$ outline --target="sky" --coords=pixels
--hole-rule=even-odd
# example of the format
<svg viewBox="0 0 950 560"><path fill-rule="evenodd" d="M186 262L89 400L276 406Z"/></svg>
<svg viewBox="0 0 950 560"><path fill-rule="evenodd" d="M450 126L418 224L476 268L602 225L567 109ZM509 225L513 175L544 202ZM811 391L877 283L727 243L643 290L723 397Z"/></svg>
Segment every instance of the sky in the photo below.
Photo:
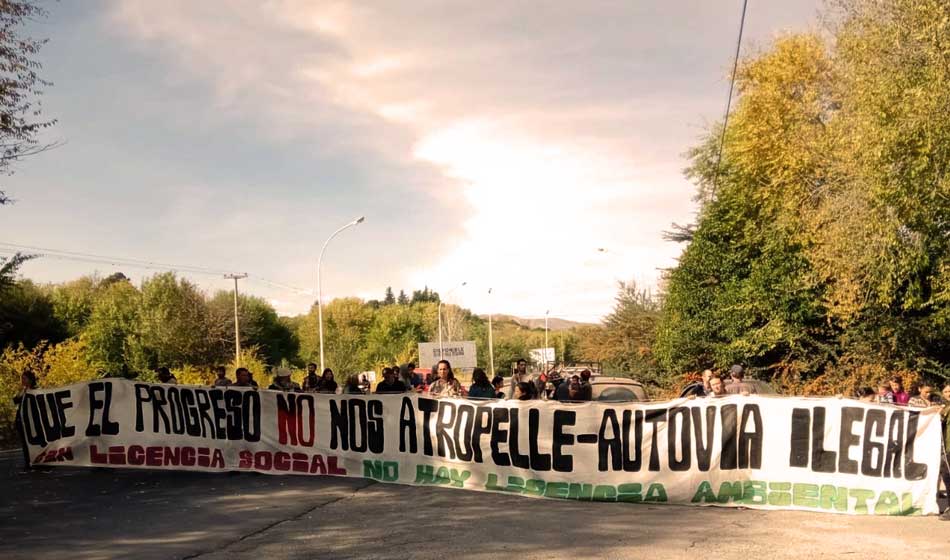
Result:
<svg viewBox="0 0 950 560"><path fill-rule="evenodd" d="M330 233L361 215L366 221L341 233L326 248L322 276L323 297L382 298L386 286L408 292L428 285L448 301L477 311L596 322L611 310L619 281L632 281L655 290L664 269L674 266L683 246L663 240L662 231L694 219L693 186L683 175L685 153L724 112L742 0L506 1L321 2L300 0L195 1L99 0L49 3L50 17L31 26L30 34L50 39L40 54L43 77L53 82L42 98L44 115L59 121L42 139L60 146L22 162L2 185L17 204L0 208L0 242L251 275L240 289L268 299L281 314L305 313L314 301L317 256ZM821 0L751 0L747 13L743 55L758 52L783 33L816 29ZM160 270L46 257L25 263L21 275L42 282L60 282L85 274L123 272L137 281ZM219 273L181 272L209 292L234 286Z"/></svg>

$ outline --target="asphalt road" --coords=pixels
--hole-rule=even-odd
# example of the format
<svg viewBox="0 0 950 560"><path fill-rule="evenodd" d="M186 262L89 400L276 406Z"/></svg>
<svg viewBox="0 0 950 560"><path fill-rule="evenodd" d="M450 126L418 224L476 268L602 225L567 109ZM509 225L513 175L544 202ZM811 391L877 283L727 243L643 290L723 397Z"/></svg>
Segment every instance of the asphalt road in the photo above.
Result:
<svg viewBox="0 0 950 560"><path fill-rule="evenodd" d="M381 484L360 479L242 474L232 475L153 471L63 468L42 472L20 473L16 453L0 452L0 559L66 558L79 559L116 558L286 559L309 558L492 558L511 555L520 559L644 558L657 559L692 557L795 559L824 558L950 558L950 523L934 517L914 518L858 517L813 513L545 500L457 490Z"/></svg>

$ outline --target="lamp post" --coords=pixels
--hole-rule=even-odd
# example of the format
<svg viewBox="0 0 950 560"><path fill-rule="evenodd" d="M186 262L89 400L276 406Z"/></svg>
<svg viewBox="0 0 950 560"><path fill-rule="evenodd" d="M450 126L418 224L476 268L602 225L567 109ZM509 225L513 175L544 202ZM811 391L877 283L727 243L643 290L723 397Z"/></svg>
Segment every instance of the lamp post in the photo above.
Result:
<svg viewBox="0 0 950 560"><path fill-rule="evenodd" d="M493 358L493 350L492 327L492 313L491 304L489 304L488 331L488 338L490 366L490 372L492 379L495 374ZM489 288L488 295L491 296L492 292L492 288Z"/></svg>
<svg viewBox="0 0 950 560"><path fill-rule="evenodd" d="M318 321L319 327L320 365L321 372L325 369L324 352L323 323L322 320L322 293L321 276L322 258L329 242L337 235L347 228L358 225L364 221L365 217L362 216L341 227L331 234L323 245L318 259L317 268Z"/></svg>
<svg viewBox="0 0 950 560"><path fill-rule="evenodd" d="M441 311L443 303L443 299L440 295L439 299L438 312L439 347L440 353L440 360L444 359L442 331L442 316ZM466 281L462 281L461 283L457 285L448 292L446 294L446 298L453 292L460 287L464 286L468 283Z"/></svg>
<svg viewBox="0 0 950 560"><path fill-rule="evenodd" d="M543 352L544 360L543 370L546 370L547 366L547 359L548 337L548 322L549 310L546 310L545 315L545 340Z"/></svg>

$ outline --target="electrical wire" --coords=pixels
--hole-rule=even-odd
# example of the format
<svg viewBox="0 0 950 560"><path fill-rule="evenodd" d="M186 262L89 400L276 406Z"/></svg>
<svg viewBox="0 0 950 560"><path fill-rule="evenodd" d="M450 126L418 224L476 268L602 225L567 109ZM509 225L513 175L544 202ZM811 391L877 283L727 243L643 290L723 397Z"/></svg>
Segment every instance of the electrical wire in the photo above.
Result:
<svg viewBox="0 0 950 560"><path fill-rule="evenodd" d="M739 31L735 53L733 70L731 76L729 91L727 100L718 150L718 154L716 162L715 173L713 179L713 192L718 186L718 182L725 138L731 106L739 59L747 8L748 0L743 0Z"/></svg>
<svg viewBox="0 0 950 560"><path fill-rule="evenodd" d="M47 258L97 264L105 264L116 267L132 267L153 270L168 271L185 274L196 274L219 277L234 273L230 271L197 266L166 263L141 259L111 256L47 248L29 245L0 242L0 254L6 254L11 255L20 252L30 252ZM312 291L273 281L258 275L248 275L248 279L256 283L297 293L303 295L313 295Z"/></svg>

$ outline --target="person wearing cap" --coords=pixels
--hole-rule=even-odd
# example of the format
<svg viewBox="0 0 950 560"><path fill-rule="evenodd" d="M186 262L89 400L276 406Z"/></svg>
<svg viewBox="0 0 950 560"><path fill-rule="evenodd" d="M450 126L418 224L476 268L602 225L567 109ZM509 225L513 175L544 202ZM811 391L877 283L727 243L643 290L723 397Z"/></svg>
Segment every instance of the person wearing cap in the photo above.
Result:
<svg viewBox="0 0 950 560"><path fill-rule="evenodd" d="M741 394L745 395L752 394L756 394L756 389L754 385L746 382L744 382L744 368L740 365L737 364L730 367L730 372L731 382L724 388L728 394Z"/></svg>
<svg viewBox="0 0 950 560"><path fill-rule="evenodd" d="M291 372L289 368L280 367L277 370L274 382L267 388L270 390L289 392L300 392L301 389L299 385L291 379Z"/></svg>

